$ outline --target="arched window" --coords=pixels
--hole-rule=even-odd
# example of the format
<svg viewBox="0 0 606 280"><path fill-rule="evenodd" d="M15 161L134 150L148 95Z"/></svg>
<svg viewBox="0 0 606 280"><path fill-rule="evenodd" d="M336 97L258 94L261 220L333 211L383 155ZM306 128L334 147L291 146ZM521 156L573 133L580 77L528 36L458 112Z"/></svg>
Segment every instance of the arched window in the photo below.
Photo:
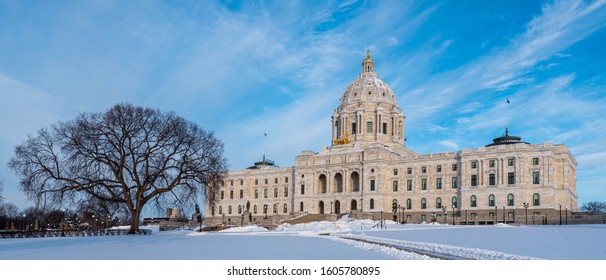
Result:
<svg viewBox="0 0 606 280"><path fill-rule="evenodd" d="M470 207L477 207L477 200L475 195L472 195L470 198Z"/></svg>
<svg viewBox="0 0 606 280"><path fill-rule="evenodd" d="M242 212L242 206L240 205L238 205L238 214L241 214Z"/></svg>
<svg viewBox="0 0 606 280"><path fill-rule="evenodd" d="M319 180L321 193L327 193L327 180L326 175L322 174L319 176Z"/></svg>
<svg viewBox="0 0 606 280"><path fill-rule="evenodd" d="M273 206L273 213L276 214L278 213L278 206L279 205L275 204Z"/></svg>
<svg viewBox="0 0 606 280"><path fill-rule="evenodd" d="M458 208L457 199L457 197L452 197L451 202L452 200L452 205L454 208Z"/></svg>
<svg viewBox="0 0 606 280"><path fill-rule="evenodd" d="M507 205L510 206L514 206L514 195L512 194L508 194L507 199Z"/></svg>
<svg viewBox="0 0 606 280"><path fill-rule="evenodd" d="M343 192L343 177L341 173L336 173L334 177L335 181L335 191L341 193L339 192Z"/></svg>
<svg viewBox="0 0 606 280"><path fill-rule="evenodd" d="M230 206L232 205L228 206L228 214L232 214L232 206Z"/></svg>
<svg viewBox="0 0 606 280"><path fill-rule="evenodd" d="M426 200L427 199L423 198L421 200L421 209L426 209Z"/></svg>
<svg viewBox="0 0 606 280"><path fill-rule="evenodd" d="M222 207L223 206L219 206L219 214L223 214Z"/></svg>
<svg viewBox="0 0 606 280"><path fill-rule="evenodd" d="M254 208L254 214L257 214L258 213L257 206L258 205L254 205L253 210Z"/></svg>
<svg viewBox="0 0 606 280"><path fill-rule="evenodd" d="M356 192L360 191L359 182L359 176L358 172L354 172L351 175L352 192Z"/></svg>
<svg viewBox="0 0 606 280"><path fill-rule="evenodd" d="M488 201L488 206L495 206L495 197L492 193L490 196L489 194Z"/></svg>
<svg viewBox="0 0 606 280"><path fill-rule="evenodd" d="M370 209L374 209L374 199L370 199Z"/></svg>
<svg viewBox="0 0 606 280"><path fill-rule="evenodd" d="M538 193L535 193L533 196L533 206L540 206L540 197Z"/></svg>
<svg viewBox="0 0 606 280"><path fill-rule="evenodd" d="M406 204L407 209L412 209L412 201L411 199L407 199L407 206Z"/></svg>
<svg viewBox="0 0 606 280"><path fill-rule="evenodd" d="M288 212L288 208L286 203L284 204L283 205L283 213L287 213Z"/></svg>
<svg viewBox="0 0 606 280"><path fill-rule="evenodd" d="M442 201L440 197L439 196L436 200L436 208L438 209L442 208Z"/></svg>

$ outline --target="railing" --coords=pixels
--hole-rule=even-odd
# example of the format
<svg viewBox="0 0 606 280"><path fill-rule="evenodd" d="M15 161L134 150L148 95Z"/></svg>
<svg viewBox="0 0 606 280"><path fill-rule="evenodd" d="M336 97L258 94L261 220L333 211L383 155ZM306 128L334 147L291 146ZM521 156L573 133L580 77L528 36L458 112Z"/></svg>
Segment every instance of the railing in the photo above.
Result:
<svg viewBox="0 0 606 280"><path fill-rule="evenodd" d="M0 230L0 238L4 239L9 238L30 238L53 237L68 237L91 236L104 236L127 235L130 231L127 229L89 229L85 230L45 230L41 231L11 230ZM135 233L138 235L149 235L153 232L148 229L140 229Z"/></svg>

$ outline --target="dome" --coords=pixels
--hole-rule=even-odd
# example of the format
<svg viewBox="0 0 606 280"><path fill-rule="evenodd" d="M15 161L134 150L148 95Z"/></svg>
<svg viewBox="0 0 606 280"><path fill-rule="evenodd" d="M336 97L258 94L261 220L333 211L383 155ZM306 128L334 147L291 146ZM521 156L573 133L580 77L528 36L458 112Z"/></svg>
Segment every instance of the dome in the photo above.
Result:
<svg viewBox="0 0 606 280"><path fill-rule="evenodd" d="M383 103L392 104L397 106L397 103L395 95L389 86L382 80L378 76L374 71L374 61L370 56L370 51L367 51L366 57L362 63L362 72L355 81L348 86L342 95L339 108L344 108L351 104L360 104L360 102L371 102L375 103L379 102Z"/></svg>
<svg viewBox="0 0 606 280"><path fill-rule="evenodd" d="M404 115L398 104L394 93L390 87L383 81L378 76L374 71L374 61L370 56L370 51L368 51L362 63L362 71L358 78L347 87L341 97L339 105L332 114L332 146L352 144L358 144L366 146L378 143L385 145L404 145Z"/></svg>

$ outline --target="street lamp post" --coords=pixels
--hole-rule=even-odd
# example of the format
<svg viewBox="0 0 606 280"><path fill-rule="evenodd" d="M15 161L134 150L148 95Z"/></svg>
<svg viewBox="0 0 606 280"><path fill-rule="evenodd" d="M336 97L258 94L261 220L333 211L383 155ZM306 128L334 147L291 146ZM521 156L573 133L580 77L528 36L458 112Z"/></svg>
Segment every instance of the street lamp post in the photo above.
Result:
<svg viewBox="0 0 606 280"><path fill-rule="evenodd" d="M559 225L562 225L562 206L560 203L559 208Z"/></svg>
<svg viewBox="0 0 606 280"><path fill-rule="evenodd" d="M265 203L264 205L265 219L268 219L267 213L268 207L267 203L266 205Z"/></svg>
<svg viewBox="0 0 606 280"><path fill-rule="evenodd" d="M528 224L528 211L529 203L525 202L524 201L523 206L525 209L525 224Z"/></svg>
<svg viewBox="0 0 606 280"><path fill-rule="evenodd" d="M331 203L330 214L333 214L333 201L332 202L331 200L330 205Z"/></svg>
<svg viewBox="0 0 606 280"><path fill-rule="evenodd" d="M503 212L502 210L503 214L503 222L505 225L506 223L507 225L506 220L505 216L506 218L505 213L506 215L505 210L505 205L503 205Z"/></svg>
<svg viewBox="0 0 606 280"><path fill-rule="evenodd" d="M452 206L453 210L452 216L453 222L453 227L455 224L456 208L456 206L454 205Z"/></svg>
<svg viewBox="0 0 606 280"><path fill-rule="evenodd" d="M465 218L465 225L468 225L468 210L469 209L465 208L466 217Z"/></svg>
<svg viewBox="0 0 606 280"><path fill-rule="evenodd" d="M494 217L495 221L494 222L495 226L498 222L498 206L499 205L495 204L495 210Z"/></svg>
<svg viewBox="0 0 606 280"><path fill-rule="evenodd" d="M444 224L447 224L447 208L448 207L444 206L442 208L444 215Z"/></svg>

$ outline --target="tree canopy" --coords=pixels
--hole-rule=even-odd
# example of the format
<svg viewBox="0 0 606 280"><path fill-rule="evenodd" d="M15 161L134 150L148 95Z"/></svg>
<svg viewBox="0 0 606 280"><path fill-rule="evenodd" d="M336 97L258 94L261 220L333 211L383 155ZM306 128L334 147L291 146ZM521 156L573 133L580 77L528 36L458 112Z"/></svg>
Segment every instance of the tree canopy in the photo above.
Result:
<svg viewBox="0 0 606 280"><path fill-rule="evenodd" d="M213 204L214 191L226 170L226 161L223 157L223 144L213 134L171 112L165 113L156 109L140 107L129 104L117 104L103 113L81 113L75 120L62 122L40 130L15 148L15 153L8 165L20 179L20 187L27 197L40 205L61 205L65 203L81 204L93 200L123 205L130 212L132 219L130 231L134 233L138 230L141 211L147 203L152 202L158 207L166 203L178 203L182 205L193 205L201 193L207 198L207 203Z"/></svg>

